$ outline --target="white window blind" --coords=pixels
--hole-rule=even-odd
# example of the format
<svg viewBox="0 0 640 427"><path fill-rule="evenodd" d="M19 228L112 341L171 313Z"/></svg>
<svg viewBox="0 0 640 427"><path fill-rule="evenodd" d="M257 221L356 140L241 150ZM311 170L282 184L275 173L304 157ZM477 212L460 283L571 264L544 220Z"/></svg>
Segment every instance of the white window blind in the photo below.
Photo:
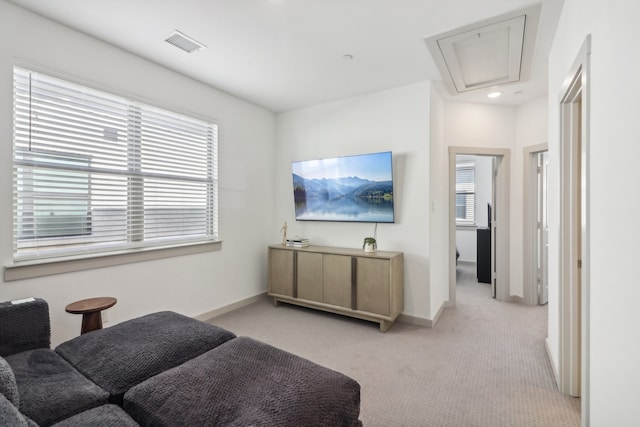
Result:
<svg viewBox="0 0 640 427"><path fill-rule="evenodd" d="M20 68L14 68L14 145L13 160L14 192L14 258L18 260L184 244L217 240L217 125L169 111L142 104Z"/></svg>
<svg viewBox="0 0 640 427"><path fill-rule="evenodd" d="M459 223L475 224L475 161L458 161L456 164L456 221Z"/></svg>

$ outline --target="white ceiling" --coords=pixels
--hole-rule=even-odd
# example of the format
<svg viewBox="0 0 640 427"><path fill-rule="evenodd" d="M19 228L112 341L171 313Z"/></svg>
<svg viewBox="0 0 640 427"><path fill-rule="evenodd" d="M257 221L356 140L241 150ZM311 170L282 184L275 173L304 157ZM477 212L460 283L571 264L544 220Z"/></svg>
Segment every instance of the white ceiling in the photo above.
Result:
<svg viewBox="0 0 640 427"><path fill-rule="evenodd" d="M453 95L443 89L442 95L451 100L517 105L546 94L547 58L563 0L419 0L54 0L9 0L15 4L105 41L231 94L276 112L281 112L426 80L443 81L424 39L500 15L541 3L542 7L529 80L502 87L503 96L494 101L485 97L490 88ZM190 55L164 41L176 29L208 47ZM344 55L352 55L353 59L345 60Z"/></svg>

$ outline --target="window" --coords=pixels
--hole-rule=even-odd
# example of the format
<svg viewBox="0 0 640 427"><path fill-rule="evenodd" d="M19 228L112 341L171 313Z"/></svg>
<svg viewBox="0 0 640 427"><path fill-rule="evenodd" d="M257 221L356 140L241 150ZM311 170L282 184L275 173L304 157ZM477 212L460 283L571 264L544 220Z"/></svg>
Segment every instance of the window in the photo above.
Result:
<svg viewBox="0 0 640 427"><path fill-rule="evenodd" d="M475 162L472 160L456 161L456 222L460 225L474 225L476 221L475 214Z"/></svg>
<svg viewBox="0 0 640 427"><path fill-rule="evenodd" d="M20 194L32 194L31 198L25 199L23 204L18 205L18 240L23 241L25 246L29 246L28 240L49 237L55 237L59 238L91 234L89 183L89 175L85 172L64 172L53 170L46 174L41 170L34 168L17 167L18 187ZM71 166L88 166L88 158L44 153L31 152L20 154L21 163L44 164L53 164ZM51 179L64 179L68 182L64 187L48 185Z"/></svg>
<svg viewBox="0 0 640 427"><path fill-rule="evenodd" d="M212 123L153 107L20 68L14 68L14 143L13 158L14 180L14 259L23 260L186 244L217 241L217 125Z"/></svg>

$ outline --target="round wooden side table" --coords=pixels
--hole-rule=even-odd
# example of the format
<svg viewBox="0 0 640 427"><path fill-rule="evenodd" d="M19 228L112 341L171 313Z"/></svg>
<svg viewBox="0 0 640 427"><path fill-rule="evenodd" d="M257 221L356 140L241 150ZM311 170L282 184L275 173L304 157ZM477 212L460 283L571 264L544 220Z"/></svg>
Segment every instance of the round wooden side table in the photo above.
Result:
<svg viewBox="0 0 640 427"><path fill-rule="evenodd" d="M101 311L109 308L115 305L118 299L111 297L97 297L74 302L66 306L65 311L74 314L83 314L82 322L81 335L98 329L102 329L102 320Z"/></svg>

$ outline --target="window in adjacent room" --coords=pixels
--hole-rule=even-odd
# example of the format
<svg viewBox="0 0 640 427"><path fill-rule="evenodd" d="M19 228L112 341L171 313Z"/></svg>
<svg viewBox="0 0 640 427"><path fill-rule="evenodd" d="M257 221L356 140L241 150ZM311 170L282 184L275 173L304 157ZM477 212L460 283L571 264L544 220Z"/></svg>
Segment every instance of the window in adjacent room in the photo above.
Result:
<svg viewBox="0 0 640 427"><path fill-rule="evenodd" d="M475 214L475 161L471 160L456 161L456 223L459 225L474 225L476 221Z"/></svg>
<svg viewBox="0 0 640 427"><path fill-rule="evenodd" d="M14 145L13 154L14 196L14 260L24 260L171 246L218 241L217 211L217 127L214 123L143 104L20 68L14 68Z"/></svg>

